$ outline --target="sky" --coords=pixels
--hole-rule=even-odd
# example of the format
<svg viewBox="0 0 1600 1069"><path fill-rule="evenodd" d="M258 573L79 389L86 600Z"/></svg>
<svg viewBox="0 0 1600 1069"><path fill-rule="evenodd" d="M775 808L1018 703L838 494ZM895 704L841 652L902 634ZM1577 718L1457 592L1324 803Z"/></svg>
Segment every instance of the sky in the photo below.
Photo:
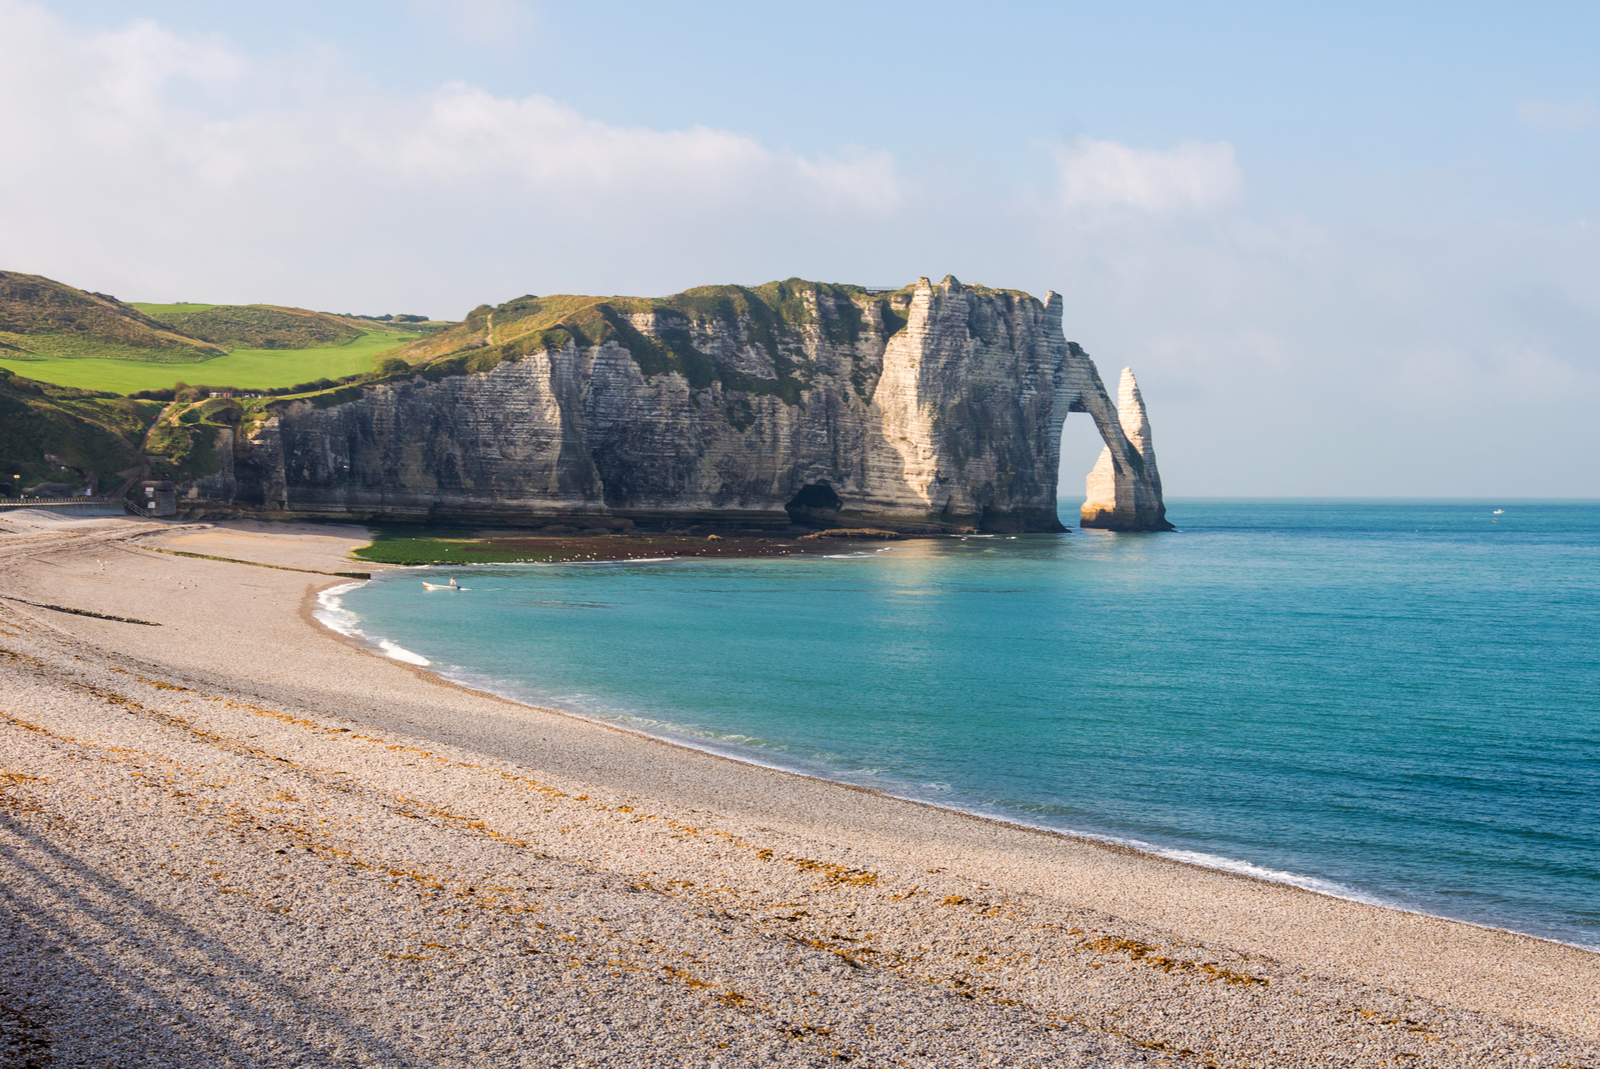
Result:
<svg viewBox="0 0 1600 1069"><path fill-rule="evenodd" d="M1108 382L1132 365L1145 397L1168 496L1600 497L1600 4L1154 3L569 3L502 0L222 3L185 0L0 0L0 265L133 300L289 304L339 312L449 316L526 293L668 294L696 285L798 277L896 287L925 275L1064 295L1066 335L1090 351ZM1099 447L1086 417L1067 420L1062 485L1076 495Z"/></svg>

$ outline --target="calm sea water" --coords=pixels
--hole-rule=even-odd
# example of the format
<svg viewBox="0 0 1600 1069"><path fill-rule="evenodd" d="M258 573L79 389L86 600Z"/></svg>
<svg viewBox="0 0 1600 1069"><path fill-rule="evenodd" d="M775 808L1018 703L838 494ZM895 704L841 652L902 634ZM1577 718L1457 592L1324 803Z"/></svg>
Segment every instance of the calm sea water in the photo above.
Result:
<svg viewBox="0 0 1600 1069"><path fill-rule="evenodd" d="M456 568L466 594L424 594L431 569L397 571L340 595L346 619L400 656L419 655L447 676L514 696L613 719L743 757L1012 820L1136 843L1176 856L1346 895L1600 948L1600 503L1475 503L1184 501L1169 506L1179 533L1121 536L1095 532L904 543L824 557Z"/></svg>

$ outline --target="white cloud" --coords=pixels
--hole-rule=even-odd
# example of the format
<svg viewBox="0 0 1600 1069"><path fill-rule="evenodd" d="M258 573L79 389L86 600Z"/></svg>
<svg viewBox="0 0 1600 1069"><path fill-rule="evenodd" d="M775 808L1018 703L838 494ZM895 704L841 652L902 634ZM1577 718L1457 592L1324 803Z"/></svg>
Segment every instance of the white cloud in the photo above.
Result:
<svg viewBox="0 0 1600 1069"><path fill-rule="evenodd" d="M417 102L394 107L350 135L373 163L444 183L497 178L518 178L532 192L576 197L586 201L642 195L656 202L668 197L683 207L717 205L728 208L751 196L770 203L775 196L792 210L808 205L871 213L892 210L900 203L899 183L890 154L857 152L848 160L777 153L748 136L701 126L667 131L617 126L594 120L549 97L501 98L465 83L453 83Z"/></svg>
<svg viewBox="0 0 1600 1069"><path fill-rule="evenodd" d="M248 61L211 40L179 37L148 21L137 21L122 30L73 39L60 25L33 6L0 1L0 39L7 40L7 63L0 67L0 134L18 161L28 161L21 173L23 181L54 169L92 172L136 185L152 172L178 168L204 184L222 179L243 165L228 134L229 101L251 73Z"/></svg>
<svg viewBox="0 0 1600 1069"><path fill-rule="evenodd" d="M1067 207L1096 209L1127 208L1160 213L1211 208L1235 197L1243 180L1232 146L1226 142L1206 143L1188 141L1169 151L1136 149L1114 141L1099 141L1081 136L1057 150L1061 179L1061 200Z"/></svg>
<svg viewBox="0 0 1600 1069"><path fill-rule="evenodd" d="M499 98L467 84L450 84L424 101L417 125L392 142L387 136L368 147L379 160L390 155L404 168L444 180L485 174L512 174L540 186L595 191L639 183L711 182L720 185L771 165L774 155L753 139L703 127L672 131L617 127L593 120L552 99L536 95L517 100Z"/></svg>
<svg viewBox="0 0 1600 1069"><path fill-rule="evenodd" d="M794 163L798 175L819 198L831 204L851 204L886 211L899 207L904 197L892 154L854 149L847 153L849 159L839 160L824 156L812 160L797 158Z"/></svg>
<svg viewBox="0 0 1600 1069"><path fill-rule="evenodd" d="M188 81L192 91L219 92L248 72L249 62L212 41L180 37L147 20L139 20L121 31L99 34L59 58L75 64L80 75L93 71L86 86L94 101L123 116L136 120L160 119L164 91L175 81Z"/></svg>
<svg viewBox="0 0 1600 1069"><path fill-rule="evenodd" d="M688 237L706 250L820 240L832 228L853 231L896 212L903 198L892 155L854 150L808 156L773 149L745 134L699 126L664 130L602 122L545 95L510 98L461 82L418 94L384 93L341 79L335 69L254 63L226 45L140 21L111 33L80 34L35 4L0 0L0 39L7 42L8 63L0 65L0 142L16 164L0 170L0 246L8 269L53 271L86 285L141 290L163 274L190 294L210 285L218 298L316 300L307 290L336 278L341 292L393 287L394 256L376 247L371 236L394 219L435 242L433 260L407 276L415 288L454 270L452 231L476 230L503 270L479 262L478 282L452 277L449 303L467 307L487 297L483 275L508 275L493 285L523 291L530 250L580 250L596 274L622 256L681 264ZM64 265L81 261L127 273L142 262L137 285L92 280ZM429 249L395 235L414 262L429 261Z"/></svg>
<svg viewBox="0 0 1600 1069"><path fill-rule="evenodd" d="M1591 98L1586 96L1567 101L1551 101L1529 98L1519 102L1517 112L1519 120L1528 127L1543 132L1567 133L1576 132L1600 125L1600 106Z"/></svg>

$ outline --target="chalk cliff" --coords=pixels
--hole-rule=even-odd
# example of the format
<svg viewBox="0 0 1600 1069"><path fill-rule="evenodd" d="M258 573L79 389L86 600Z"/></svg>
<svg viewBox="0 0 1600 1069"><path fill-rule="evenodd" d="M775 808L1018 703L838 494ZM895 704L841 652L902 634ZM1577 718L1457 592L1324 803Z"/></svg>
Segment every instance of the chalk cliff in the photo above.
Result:
<svg viewBox="0 0 1600 1069"><path fill-rule="evenodd" d="M373 383L273 405L272 418L219 443L224 469L196 487L202 497L307 513L508 523L780 525L790 522L887 526L902 530L1057 531L1056 495L1061 424L1071 411L1089 414L1107 445L1093 523L1126 531L1167 528L1141 399L1127 375L1119 412L1085 351L1062 335L1062 298L964 285L949 277L887 294L795 280L758 287L705 287L664 299L529 297L473 312L465 323L402 354L416 366Z"/></svg>
<svg viewBox="0 0 1600 1069"><path fill-rule="evenodd" d="M1107 444L1087 478L1086 499L1080 510L1080 526L1121 530L1163 530L1172 527L1165 520L1160 479L1143 398L1131 368L1124 368L1121 374L1117 404L1118 421L1132 450L1119 457Z"/></svg>

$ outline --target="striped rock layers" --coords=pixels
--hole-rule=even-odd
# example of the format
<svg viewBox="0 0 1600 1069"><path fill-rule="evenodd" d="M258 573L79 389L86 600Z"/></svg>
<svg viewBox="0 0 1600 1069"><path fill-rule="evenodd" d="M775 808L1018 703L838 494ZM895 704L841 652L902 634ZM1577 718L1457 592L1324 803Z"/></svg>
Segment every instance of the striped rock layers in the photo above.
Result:
<svg viewBox="0 0 1600 1069"><path fill-rule="evenodd" d="M1127 530L1167 529L1143 405L1129 374L1114 404L1088 355L1062 334L1062 298L963 285L950 277L888 294L791 280L753 289L712 286L663 299L523 298L469 318L459 351L385 382L277 406L272 419L236 441L218 441L224 469L195 488L205 499L330 516L451 519L495 523L584 522L873 525L904 530L1060 531L1056 496L1061 428L1068 412L1088 413L1106 444L1084 517L1098 526Z"/></svg>
<svg viewBox="0 0 1600 1069"><path fill-rule="evenodd" d="M1143 398L1131 368L1124 368L1120 379L1117 409L1120 426L1131 450L1115 454L1108 443L1086 480L1086 499L1080 510L1081 526L1119 530L1159 530L1172 529L1165 519L1160 480Z"/></svg>

